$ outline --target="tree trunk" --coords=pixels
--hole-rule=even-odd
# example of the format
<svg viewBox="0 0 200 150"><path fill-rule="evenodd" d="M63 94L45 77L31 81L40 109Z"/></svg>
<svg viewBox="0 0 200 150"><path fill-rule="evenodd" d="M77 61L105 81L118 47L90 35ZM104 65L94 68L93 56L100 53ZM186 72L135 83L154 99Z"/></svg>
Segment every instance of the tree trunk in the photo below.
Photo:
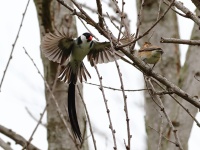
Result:
<svg viewBox="0 0 200 150"><path fill-rule="evenodd" d="M75 37L77 37L77 33L76 26L75 17L72 16L68 9L59 4L56 0L34 0L37 11L38 16L41 38L45 33L50 32L54 32L55 29L60 30L64 28L67 28L69 32ZM75 144L70 137L69 134L57 111L57 108L54 102L48 89L45 87L45 93L47 105L47 128L48 150L72 150L76 149ZM62 113L67 120L67 115L66 110L67 106L68 84L64 83L57 80L57 76L58 64L50 61L41 54L42 59L44 68L44 75L45 79L48 83L53 91L53 93L57 102L60 107ZM85 127L85 115L83 106L81 102L80 97L76 91L77 114L82 134ZM66 3L72 7L73 7L71 1L67 0ZM82 149L88 149L86 141ZM69 128L71 129L70 125L68 124ZM53 89L53 85L55 85L54 87ZM82 84L81 87L82 90Z"/></svg>
<svg viewBox="0 0 200 150"><path fill-rule="evenodd" d="M161 62L154 67L154 71L158 72L172 82L176 84L178 83L177 80L179 76L180 70L180 58L179 49L178 45L174 44L161 44L160 41L161 37L166 37L179 38L177 18L175 13L170 10L160 22L156 26L153 30L155 32L150 32L147 36L143 37L139 42L140 46L147 41L151 42L153 45L157 45L161 47L164 51L163 57ZM145 108L146 114L145 118L146 130L148 138L147 137L148 150L153 150L158 149L159 137L159 133L155 132L152 128L159 131L161 126L163 127L163 135L173 141L175 140L173 133L166 119L160 110L150 96L147 91L145 94ZM140 30L141 34L148 30L157 19L158 17L159 1L149 0L144 3L142 14L142 22ZM173 99L168 96L162 96L161 98L164 105L166 111L170 118L173 123L177 121L178 110L179 106ZM163 150L170 150L177 149L176 145L171 143L163 138L162 143L160 149ZM167 8L167 6L162 3L160 10L160 17ZM138 0L137 3L138 3L137 8L139 11L142 2ZM185 141L181 141L182 144ZM178 134L180 133L178 129Z"/></svg>
<svg viewBox="0 0 200 150"><path fill-rule="evenodd" d="M188 51L187 54L185 63L181 70L181 72L179 80L179 84L181 88L189 93L194 96L200 97L200 81L197 80L200 80L200 66L199 68L200 60L200 56L199 47L197 46L190 46ZM182 141L184 150L187 150L188 148L188 142L193 124L193 120L186 112L186 111L179 107L177 115L177 120L179 125L178 128L181 141ZM190 112L195 118L196 112L197 114L198 109L189 103L183 100L180 100L181 104L185 106ZM199 26L198 26L195 24L192 31L191 40L199 40L200 36ZM199 11L198 10L197 16L199 15Z"/></svg>

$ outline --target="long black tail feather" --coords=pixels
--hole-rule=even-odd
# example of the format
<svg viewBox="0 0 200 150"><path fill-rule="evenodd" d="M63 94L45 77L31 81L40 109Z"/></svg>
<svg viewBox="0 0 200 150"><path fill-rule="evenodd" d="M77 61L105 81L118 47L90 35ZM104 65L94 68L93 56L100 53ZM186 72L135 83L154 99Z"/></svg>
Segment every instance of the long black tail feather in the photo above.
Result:
<svg viewBox="0 0 200 150"><path fill-rule="evenodd" d="M76 138L78 137L79 140L82 144L82 137L80 129L77 118L76 110L75 99L75 86L74 82L70 82L69 84L68 93L68 110L69 118L73 132ZM74 74L72 74L71 77L71 81L72 81L76 78Z"/></svg>

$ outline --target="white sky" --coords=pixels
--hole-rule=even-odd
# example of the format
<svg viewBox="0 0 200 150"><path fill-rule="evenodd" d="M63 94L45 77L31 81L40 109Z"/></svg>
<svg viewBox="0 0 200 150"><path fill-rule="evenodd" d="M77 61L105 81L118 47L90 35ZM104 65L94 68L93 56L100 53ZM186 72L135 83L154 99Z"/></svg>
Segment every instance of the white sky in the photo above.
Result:
<svg viewBox="0 0 200 150"><path fill-rule="evenodd" d="M20 35L15 48L12 59L5 77L0 95L0 124L7 127L20 134L27 139L29 138L37 123L30 117L25 109L26 106L35 117L39 118L40 114L43 110L45 105L44 90L43 81L30 60L24 52L23 48L24 46L36 63L42 73L44 73L40 56L39 46L40 42L38 25L36 11L32 0L28 8ZM1 22L0 27L1 38L0 51L0 79L1 79L12 48L21 20L27 1L28 0L11 1L13 2L1 0L0 11L0 18ZM125 93L128 95L129 117L130 115L131 131L133 136L132 145L134 150L144 150L145 146L144 142L145 138L144 117L143 105L144 105L142 94L141 92L133 93ZM110 137L110 131L108 127L108 121L101 93L98 88L90 85L85 85L84 90L84 98L86 102L94 128L98 128L98 132L107 134L107 137ZM123 109L122 95L121 92L115 92L105 89L107 98L109 101L109 106L113 120L113 125L117 132L116 135L119 142L118 149L123 148L123 138L126 139L125 120ZM135 69L126 65L120 60L120 68L123 73L124 84L126 89L137 89L143 87L141 74ZM120 88L119 80L117 74L114 63L110 63L105 65L97 65L103 78L103 83L108 86ZM43 150L47 149L46 130L44 127L40 126L34 136L33 144L37 146ZM182 23L180 30L181 38L185 39L189 39L192 28L192 21L185 19L179 18ZM134 2L128 1L125 6L128 13L131 20L131 27L133 33L135 31L136 17L136 9L132 7ZM200 130L196 126L193 129L189 146L191 150L198 146L199 148ZM105 150L113 147L112 141L108 140L96 135L97 145ZM95 69L89 66L88 62L85 61L88 71L93 75L91 80L88 81L94 83L99 83L95 70ZM187 46L181 46L181 56L182 64L185 57ZM80 22L77 22L79 35L86 30ZM16 150L20 150L21 146L16 145L12 142L12 148ZM0 137L9 142L13 141L0 134ZM195 9L190 5L190 1L187 1L187 6L193 10ZM46 123L46 115L42 120ZM97 34L93 28L91 28L92 32ZM99 40L104 40L101 36ZM183 26L187 23L187 26ZM91 90L93 94L91 96ZM105 148L102 147L103 144Z"/></svg>

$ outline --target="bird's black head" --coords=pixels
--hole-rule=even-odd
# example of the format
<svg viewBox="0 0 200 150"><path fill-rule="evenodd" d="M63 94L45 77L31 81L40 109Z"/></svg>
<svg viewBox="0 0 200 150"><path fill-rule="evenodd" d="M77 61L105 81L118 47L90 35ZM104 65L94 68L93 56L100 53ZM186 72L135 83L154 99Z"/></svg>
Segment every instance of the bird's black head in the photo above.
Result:
<svg viewBox="0 0 200 150"><path fill-rule="evenodd" d="M89 42L91 41L93 37L92 34L88 33L83 33L83 34L86 38L88 43Z"/></svg>

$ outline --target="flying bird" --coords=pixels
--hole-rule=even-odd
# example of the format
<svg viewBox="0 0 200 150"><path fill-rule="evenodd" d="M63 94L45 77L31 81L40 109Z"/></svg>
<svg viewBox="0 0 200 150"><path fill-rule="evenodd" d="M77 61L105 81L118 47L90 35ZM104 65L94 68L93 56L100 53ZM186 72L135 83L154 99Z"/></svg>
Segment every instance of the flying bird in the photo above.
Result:
<svg viewBox="0 0 200 150"><path fill-rule="evenodd" d="M84 33L79 37L74 39L69 37L64 31L57 31L54 33L47 33L43 38L41 44L41 49L45 57L54 62L56 62L62 65L67 63L61 71L59 75L60 80L69 83L68 92L68 110L69 120L71 124L72 130L76 138L78 138L81 143L82 141L82 137L77 118L75 103L75 85L78 79L81 83L83 80L87 81L87 76L91 78L91 77L84 64L83 61L86 55L88 60L93 67L95 62L95 64L105 63L113 61L123 56L123 54L119 51L112 51L111 49L110 42L100 42L93 40L92 34L88 33ZM119 41L123 43L128 42L127 38L123 38Z"/></svg>

